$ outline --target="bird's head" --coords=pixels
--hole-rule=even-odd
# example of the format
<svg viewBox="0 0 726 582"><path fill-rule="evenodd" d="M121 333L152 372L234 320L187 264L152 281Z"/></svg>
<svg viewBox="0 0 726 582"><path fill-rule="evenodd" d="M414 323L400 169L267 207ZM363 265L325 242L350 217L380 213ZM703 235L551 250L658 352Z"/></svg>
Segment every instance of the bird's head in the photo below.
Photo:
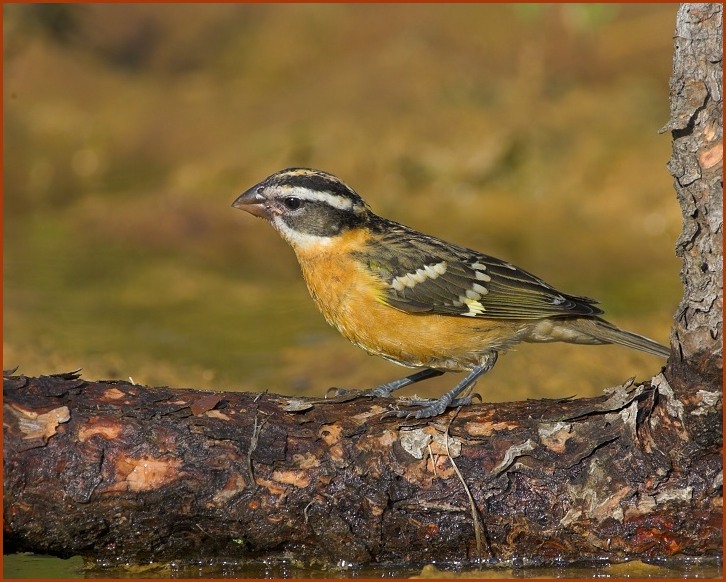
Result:
<svg viewBox="0 0 726 582"><path fill-rule="evenodd" d="M243 193L233 202L232 206L269 221L276 230L291 244L303 246L307 243L321 243L369 220L370 211L364 200L351 188L336 177L323 171L303 168L290 168L275 173Z"/></svg>

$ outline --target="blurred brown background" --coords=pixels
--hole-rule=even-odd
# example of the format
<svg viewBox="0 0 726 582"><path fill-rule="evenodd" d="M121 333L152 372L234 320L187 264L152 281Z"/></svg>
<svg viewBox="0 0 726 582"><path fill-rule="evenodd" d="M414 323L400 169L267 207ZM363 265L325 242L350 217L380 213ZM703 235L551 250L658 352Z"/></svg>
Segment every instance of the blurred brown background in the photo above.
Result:
<svg viewBox="0 0 726 582"><path fill-rule="evenodd" d="M680 288L674 245L681 219L665 166L670 154L670 136L656 133L669 117L668 88L676 5L4 5L4 365L31 375L81 369L88 379L132 378L139 383L321 395L330 386L367 387L404 375L407 370L366 355L328 328L307 294L291 251L266 224L229 207L238 193L280 168L302 164L333 172L357 190L378 214L516 263L567 292L598 298L611 321L666 343ZM476 389L488 400L593 394L634 374L644 378L659 370L660 360L616 347L523 346L506 355ZM421 385L420 394L434 395L455 382L451 375Z"/></svg>

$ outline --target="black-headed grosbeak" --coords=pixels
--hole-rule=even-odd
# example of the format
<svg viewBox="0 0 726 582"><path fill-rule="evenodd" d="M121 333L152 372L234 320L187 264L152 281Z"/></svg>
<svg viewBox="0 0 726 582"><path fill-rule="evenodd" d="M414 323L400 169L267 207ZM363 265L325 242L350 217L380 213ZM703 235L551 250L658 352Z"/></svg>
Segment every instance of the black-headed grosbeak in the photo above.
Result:
<svg viewBox="0 0 726 582"><path fill-rule="evenodd" d="M413 416L423 418L439 415L448 407L469 404L472 397L456 398L494 365L499 353L520 342L564 342L586 344L618 344L663 357L669 356L669 349L645 337L621 329L599 317L601 311L592 299L563 293L533 275L505 261L421 233L373 213L360 195L333 175L314 169L292 168L275 173L239 196L232 205L267 220L294 249L311 295L328 322L362 349L404 366L425 368L414 374L378 387L365 394L383 397L404 386L451 371L468 371L465 378L437 400L418 402L422 407Z"/></svg>

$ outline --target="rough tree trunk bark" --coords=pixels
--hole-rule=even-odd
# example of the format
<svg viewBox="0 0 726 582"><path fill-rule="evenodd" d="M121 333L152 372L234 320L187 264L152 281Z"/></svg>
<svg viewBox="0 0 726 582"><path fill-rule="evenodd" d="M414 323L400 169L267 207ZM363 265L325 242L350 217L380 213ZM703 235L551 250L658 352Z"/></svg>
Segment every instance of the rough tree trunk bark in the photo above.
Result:
<svg viewBox="0 0 726 582"><path fill-rule="evenodd" d="M72 374L34 378L13 375L4 377L4 505L5 551L27 550L64 556L79 554L102 561L282 558L330 563L416 563L477 558L537 562L719 554L722 546L721 376L722 232L721 180L721 5L689 3L679 10L671 94L673 147L671 167L685 223L676 249L683 258L684 299L677 313L672 335L673 354L664 372L643 385L625 384L600 398L477 405L427 421L403 421L383 415L392 401L345 400L319 401L279 396L148 388L123 382L88 382Z"/></svg>
<svg viewBox="0 0 726 582"><path fill-rule="evenodd" d="M722 22L722 6L718 4L683 4L679 10L676 29L673 74L670 81L671 103L671 119L661 131L671 130L673 140L673 152L668 167L674 179L674 186L683 216L683 228L676 244L676 254L683 258L681 277L684 287L684 296L675 315L670 342L677 349L668 366L668 376L678 397L687 400L694 398L694 379L701 378L708 382L721 382L723 349L722 329L723 289L723 195Z"/></svg>

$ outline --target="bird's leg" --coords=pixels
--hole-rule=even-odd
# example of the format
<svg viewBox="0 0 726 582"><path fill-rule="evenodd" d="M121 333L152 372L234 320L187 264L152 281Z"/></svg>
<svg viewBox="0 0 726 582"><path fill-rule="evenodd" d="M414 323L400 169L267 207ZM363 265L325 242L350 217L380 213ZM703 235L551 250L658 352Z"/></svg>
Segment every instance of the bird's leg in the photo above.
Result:
<svg viewBox="0 0 726 582"><path fill-rule="evenodd" d="M434 417L444 412L448 407L453 406L467 405L471 403L471 397L457 399L456 397L464 390L475 382L477 378L489 371L495 364L498 356L497 352L492 352L487 354L484 360L478 365L460 382L451 390L432 403L422 402L423 408L410 415L418 419ZM398 413L398 417L405 417L409 416L408 412L402 411Z"/></svg>
<svg viewBox="0 0 726 582"><path fill-rule="evenodd" d="M332 400L336 401L341 398L351 399L350 394L355 394L354 398L365 396L372 397L387 397L394 391L429 378L436 377L443 374L445 371L426 368L408 376L388 383L383 384L373 389L363 391L359 390L336 388L331 388L327 391L334 394Z"/></svg>
<svg viewBox="0 0 726 582"><path fill-rule="evenodd" d="M423 380L442 375L445 371L430 368L426 368L408 376L379 386L365 393L366 396L383 397L387 397L393 392L399 389L421 381Z"/></svg>

